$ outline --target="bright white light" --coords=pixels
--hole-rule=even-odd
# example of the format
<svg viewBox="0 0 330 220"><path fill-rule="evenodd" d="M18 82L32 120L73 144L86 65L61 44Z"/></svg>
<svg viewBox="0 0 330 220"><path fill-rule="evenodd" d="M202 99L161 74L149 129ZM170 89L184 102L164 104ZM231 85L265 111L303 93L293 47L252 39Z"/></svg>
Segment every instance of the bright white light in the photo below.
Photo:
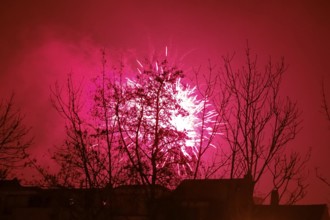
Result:
<svg viewBox="0 0 330 220"><path fill-rule="evenodd" d="M201 113L203 110L207 111L205 115L204 122L204 128L203 140L207 139L212 132L212 127L208 126L213 124L216 113L213 111L208 111L204 108L209 106L208 102L204 104L205 100L199 100L196 94L196 87L191 87L188 85L184 86L179 78L174 83L175 88L175 92L173 93L173 97L175 101L180 107L179 109L173 109L169 110L171 115L170 119L170 123L177 131L186 133L187 137L184 144L180 148L180 150L184 156L190 159L197 156L198 151L197 144L200 140L200 132L202 124ZM134 80L130 79L127 79L127 85L132 88L144 87ZM153 71L163 74L163 69L156 61L152 67ZM166 82L163 84L165 91L169 91L173 89L173 82ZM140 109L143 108L133 100L128 102L127 103L128 107L136 107ZM151 125L156 123L154 116L150 116L145 115L143 116L147 121L148 119ZM161 127L166 128L166 124L160 120L158 125ZM168 151L172 146L168 144L167 148L162 149L162 151ZM184 114L179 114L182 109L187 113ZM144 110L148 111L149 106L144 106ZM143 67L143 65L137 60L138 64ZM142 71L139 68L138 70L141 74ZM171 78L169 74L168 79ZM167 158L170 160L170 157Z"/></svg>

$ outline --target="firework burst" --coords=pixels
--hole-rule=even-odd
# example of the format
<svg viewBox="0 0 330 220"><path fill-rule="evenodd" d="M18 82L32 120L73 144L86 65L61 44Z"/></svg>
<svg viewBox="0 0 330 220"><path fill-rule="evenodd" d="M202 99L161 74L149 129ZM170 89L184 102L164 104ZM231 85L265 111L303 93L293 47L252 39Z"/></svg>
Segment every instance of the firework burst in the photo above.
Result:
<svg viewBox="0 0 330 220"><path fill-rule="evenodd" d="M119 153L125 152L129 157L120 156L120 163L124 164L127 163L139 163L142 169L146 172L151 172L152 168L151 164L151 160L156 160L156 165L160 172L164 171L164 176L168 176L167 170L176 170L176 173L180 176L191 173L203 147L214 133L213 127L217 116L207 98L200 99L197 92L197 88L184 83L182 79L183 75L182 71L174 67L168 63L167 56L168 51L166 47L165 54L165 58L162 62L154 61L141 62L137 59L137 74L135 78L127 78L123 84L120 82L114 82L113 88L113 92L109 92L109 120L114 127L114 141L117 140ZM104 125L100 130L105 130Z"/></svg>
<svg viewBox="0 0 330 220"><path fill-rule="evenodd" d="M198 153L201 142L207 140L212 134L213 130L212 126L215 122L216 114L215 110L210 110L211 105L207 99L199 99L196 91L196 87L192 87L186 84L183 84L180 77L175 78L175 81L171 80L171 73L167 73L166 78L162 86L163 86L165 91L174 91L171 95L174 103L178 104L180 108L172 108L168 109L169 113L169 123L171 127L175 128L176 131L185 133L186 137L179 147L181 152L186 161L192 161L198 157ZM137 71L142 74L148 71L152 71L159 75L165 75L166 70L163 64L168 62L166 60L161 63L156 61L148 64L147 69L138 59L137 62L138 66ZM168 161L175 160L169 153L172 149L172 147L178 147L177 145L168 145L162 149L166 156L166 160L161 163L164 164ZM128 79L128 85L132 87L144 87L136 81ZM159 126L164 128L169 125L161 121ZM187 163L182 165L191 169L190 163ZM154 124L155 122L153 116L148 119ZM130 103L130 105L139 106L137 103ZM167 47L164 54L167 58ZM180 114L183 110L185 114ZM178 171L183 170L178 167ZM161 98L161 101L167 102ZM203 129L203 134L200 133Z"/></svg>

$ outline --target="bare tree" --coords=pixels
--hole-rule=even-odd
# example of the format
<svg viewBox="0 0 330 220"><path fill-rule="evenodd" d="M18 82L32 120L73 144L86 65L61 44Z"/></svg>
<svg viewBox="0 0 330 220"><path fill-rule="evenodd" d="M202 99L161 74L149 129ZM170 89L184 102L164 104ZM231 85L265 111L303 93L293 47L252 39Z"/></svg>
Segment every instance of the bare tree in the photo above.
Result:
<svg viewBox="0 0 330 220"><path fill-rule="evenodd" d="M28 155L26 151L32 142L32 138L29 136L30 128L25 126L23 121L24 119L19 109L16 108L14 104L14 94L8 100L4 99L0 101L0 171L0 179L4 179L7 175L10 170L16 167L24 165L24 162Z"/></svg>
<svg viewBox="0 0 330 220"><path fill-rule="evenodd" d="M330 111L326 94L326 89L324 83L324 79L322 80L321 89L322 102L321 106L323 113L325 116L325 117L329 124L330 124ZM330 187L330 182L324 175L319 172L318 168L316 168L316 175L319 180L320 180L329 187Z"/></svg>
<svg viewBox="0 0 330 220"><path fill-rule="evenodd" d="M92 136L93 132L93 128L83 115L82 90L81 83L79 86L75 86L70 74L67 79L66 89L63 93L63 89L57 82L50 92L52 92L51 99L55 108L65 120L66 124L66 136L65 144L56 151L53 157L55 161L59 163L61 168L59 175L61 176L60 181L65 181L60 184L69 184L76 187L79 186L85 188L97 188L102 181L102 167L100 163L99 152L93 148L95 141Z"/></svg>
<svg viewBox="0 0 330 220"><path fill-rule="evenodd" d="M113 179L115 184L125 183L142 184L152 186L158 184L168 187L173 187L177 185L179 180L186 177L197 178L203 177L200 170L204 170L204 175L209 177L219 169L211 167L203 161L206 152L214 145L213 141L220 124L217 112L213 109L208 100L213 96L216 80L211 79L212 70L204 77L206 84L197 86L198 102L190 103L188 108L195 108L198 115L198 120L194 121L193 116L189 122L180 120L192 114L185 104L191 97L187 97L186 90L192 96L189 92L196 91L185 86L180 79L184 77L183 71L168 62L167 58L160 61L155 58L153 61L146 60L143 64L138 60L139 68L136 76L127 80L123 78L122 66L116 73L112 73L111 77L105 76L103 71L102 76L98 78L96 94L94 100L95 104L94 115L102 124L99 128L98 137L103 136L108 148L109 156L119 162L110 166L115 175ZM181 128L183 123L193 123L196 129L193 136L188 130Z"/></svg>
<svg viewBox="0 0 330 220"><path fill-rule="evenodd" d="M57 83L51 89L51 98L53 105L57 111L65 120L65 128L67 133L65 142L63 146L57 148L52 158L58 163L61 168L59 172L55 175L50 174L48 171L34 163L36 168L46 181L46 184L52 184L69 187L98 188L108 186L112 187L127 183L129 177L123 171L123 167L119 160L123 154L119 150L119 145L118 124L115 115L115 110L119 103L114 94L114 79L111 79L106 73L106 64L105 51L102 49L102 69L100 74L93 80L95 88L91 95L83 88L82 83L76 85L70 73L68 76L66 86L62 87Z"/></svg>
<svg viewBox="0 0 330 220"><path fill-rule="evenodd" d="M95 90L93 94L93 104L91 113L94 123L94 132L93 136L97 139L97 143L95 146L104 157L102 160L103 168L106 174L106 179L107 185L112 187L124 184L128 182L129 177L125 174L124 169L120 161L123 156L124 156L122 151L120 151L120 144L119 142L120 138L118 126L118 120L116 116L116 109L118 109L121 102L118 98L118 93L122 88L122 78L123 64L121 63L119 69L115 68L109 73L106 72L106 57L105 50L101 50L102 56L102 67L101 74L94 79Z"/></svg>
<svg viewBox="0 0 330 220"><path fill-rule="evenodd" d="M195 81L198 95L201 100L202 105L198 116L200 120L198 128L198 139L196 142L197 151L196 160L196 165L195 163L193 178L196 179L200 178L204 179L219 177L219 171L225 167L227 163L227 159L221 159L221 147L215 144L217 138L221 132L221 128L222 120L221 115L217 113L216 109L214 107L213 102L215 98L218 80L218 77L215 71L215 65L212 65L210 61L209 62L208 68L205 74L202 70L201 72L201 67L194 71L195 75ZM212 151L212 155L205 155Z"/></svg>
<svg viewBox="0 0 330 220"><path fill-rule="evenodd" d="M61 87L57 84L52 88L52 101L56 109L65 120L66 124L67 137L64 145L58 149L54 155L54 159L60 164L61 170L57 177L47 174L44 169L38 169L50 182L63 181L58 185L74 186L81 185L87 188L93 188L107 185L116 186L124 184L142 184L152 186L158 184L168 187L174 187L181 178L193 175L196 177L199 163L204 151L202 147L205 141L209 148L213 135L207 141L200 137L200 147L203 151L198 154L195 137L190 137L186 129L178 129L182 124L181 119L191 113L181 105L186 96L182 97L182 93L186 90L180 80L183 76L183 71L169 64L166 59L152 62L146 60L142 71L133 79L122 79L122 69L116 69L108 76L105 71L105 54L102 50L102 68L101 75L95 79L95 92L91 101L90 109L84 109L81 101L82 91L81 86L75 87L71 76L68 77L66 89ZM206 114L206 104L202 106L204 114Z"/></svg>
<svg viewBox="0 0 330 220"><path fill-rule="evenodd" d="M220 75L221 100L218 104L219 108L219 112L224 121L224 138L230 149L227 154L230 159L230 178L234 178L241 177L246 174L250 174L256 184L269 170L274 172L278 182L278 170L290 172L290 177L296 173L299 168L298 161L299 155L292 157L281 159L285 152L288 143L296 137L300 125L299 112L295 103L288 98L282 99L280 96L280 87L283 75L286 70L286 66L283 59L279 62L274 64L270 59L262 71L258 68L257 57L252 56L249 47L246 50L246 64L239 69L234 69L232 65L233 57L228 56L223 57L224 65L224 69ZM275 184L277 188L286 184Z"/></svg>
<svg viewBox="0 0 330 220"><path fill-rule="evenodd" d="M189 114L180 104L174 95L178 93L176 81L184 75L182 71L168 64L166 59L153 65L150 61L146 61L145 65L140 64L143 69L137 76L135 81L129 81L126 87L120 90L117 86L116 99L121 105L117 105L116 114L120 136L121 148L126 154L126 158L123 162L127 164L128 171L132 177L131 181L142 184L153 186L157 184L169 187L172 187L178 183L178 180L192 171L190 164L193 159L185 147L188 137L186 131L180 131L171 122L174 114L182 116Z"/></svg>
<svg viewBox="0 0 330 220"><path fill-rule="evenodd" d="M70 218L75 219L94 219L105 213L104 204L100 199L109 196L108 186L110 182L108 166L108 152L103 150L108 148L103 142L103 137L99 131L99 127L94 123L94 119L89 113L91 109L86 107L85 104L89 107L83 99L84 97L88 100L89 96L85 97L85 95L82 83L76 85L70 73L67 78L66 87L62 87L57 83L51 89L51 99L54 106L58 113L64 118L65 122L66 136L64 144L56 149L52 157L53 160L59 165L60 169L57 173L53 174L46 169L34 163L35 167L43 177L43 182L49 186L54 186L62 188L82 188L87 189L80 192L79 199L71 208Z"/></svg>
<svg viewBox="0 0 330 220"><path fill-rule="evenodd" d="M306 190L308 186L306 183L306 176L307 174L303 171L307 171L307 164L310 158L311 152L310 150L303 158L301 154L294 152L289 155L276 155L272 164L269 170L271 174L273 183L274 189L278 190L280 202L285 199L285 203L290 205L295 203L305 197L307 192ZM265 198L269 197L269 193Z"/></svg>
<svg viewBox="0 0 330 220"><path fill-rule="evenodd" d="M324 80L322 80L322 84L321 86L322 92L321 90L322 94L322 104L321 106L328 122L330 122L330 110L329 108L327 99L326 94L324 83Z"/></svg>
<svg viewBox="0 0 330 220"><path fill-rule="evenodd" d="M105 67L106 61L105 56L105 52L106 51L102 50L102 80L101 99L102 104L101 106L103 110L102 114L103 118L103 120L105 123L105 127L104 131L105 135L107 149L108 167L108 181L110 185L113 185L112 172L113 174L112 159L113 155L112 154L112 141L114 137L114 125L115 121L113 120L108 120L111 118L108 113L109 113L109 108L105 93L106 91L106 80Z"/></svg>

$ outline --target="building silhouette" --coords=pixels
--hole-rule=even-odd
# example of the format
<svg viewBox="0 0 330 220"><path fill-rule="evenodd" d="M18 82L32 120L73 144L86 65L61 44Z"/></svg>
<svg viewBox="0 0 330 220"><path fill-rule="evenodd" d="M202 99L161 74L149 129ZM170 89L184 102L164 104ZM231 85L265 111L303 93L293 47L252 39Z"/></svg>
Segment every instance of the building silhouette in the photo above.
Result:
<svg viewBox="0 0 330 220"><path fill-rule="evenodd" d="M258 205L253 203L253 183L249 175L244 178L237 179L184 180L175 190L169 190L160 186L151 187L140 185L127 185L114 188L94 189L70 189L64 188L44 189L37 187L30 187L22 186L17 179L0 181L0 220L25 219L59 220L68 219L86 219L142 220L153 219L158 220L175 219L200 220L236 220L240 219L267 220L330 220L327 205L279 205L277 190L272 191L271 205Z"/></svg>

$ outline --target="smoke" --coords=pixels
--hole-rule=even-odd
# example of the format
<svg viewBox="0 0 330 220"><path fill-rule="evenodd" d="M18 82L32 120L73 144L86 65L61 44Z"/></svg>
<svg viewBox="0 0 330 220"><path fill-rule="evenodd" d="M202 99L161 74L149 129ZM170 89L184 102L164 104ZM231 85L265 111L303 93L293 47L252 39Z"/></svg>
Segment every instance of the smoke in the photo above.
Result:
<svg viewBox="0 0 330 220"><path fill-rule="evenodd" d="M89 81L93 75L98 73L100 65L100 59L99 46L94 43L88 38L84 38L73 40L62 37L52 29L48 28L39 28L33 35L33 41L30 35L20 41L20 47L16 51L12 51L11 61L7 63L7 67L0 76L0 82L7 82L1 86L1 93L3 97L9 96L11 93L15 93L15 102L25 116L25 124L32 127L31 133L34 137L34 144L30 150L30 153L35 156L47 153L47 149L51 149L55 145L59 145L64 136L63 121L54 109L50 101L50 87L57 81L64 85L67 74L72 73L74 78L78 81L84 80Z"/></svg>
<svg viewBox="0 0 330 220"><path fill-rule="evenodd" d="M44 154L55 145L60 145L64 134L63 122L51 105L49 98L49 87L57 81L65 83L65 78L68 73L72 72L75 79L88 81L100 71L100 49L105 48L111 58L107 64L110 69L112 63L124 58L127 63L133 65L136 58L140 59L168 46L170 56L176 54L181 58L185 69L205 63L209 58L215 63L219 63L220 56L243 50L247 39L254 50L262 57L273 56L275 60L283 54L290 65L287 76L283 84L284 91L299 103L303 111L304 129L297 139L296 145L304 149L310 146L314 148L315 161L326 167L328 151L326 144L329 130L319 127L325 121L320 111L320 83L322 76L328 76L328 60L330 56L329 1L321 0L316 2L258 1L180 1L128 1L102 0L91 3L83 1L2 0L0 10L0 97L6 97L14 91L16 104L26 116L25 121L28 126L32 126L32 132L35 137L35 143L31 151L36 154Z"/></svg>

